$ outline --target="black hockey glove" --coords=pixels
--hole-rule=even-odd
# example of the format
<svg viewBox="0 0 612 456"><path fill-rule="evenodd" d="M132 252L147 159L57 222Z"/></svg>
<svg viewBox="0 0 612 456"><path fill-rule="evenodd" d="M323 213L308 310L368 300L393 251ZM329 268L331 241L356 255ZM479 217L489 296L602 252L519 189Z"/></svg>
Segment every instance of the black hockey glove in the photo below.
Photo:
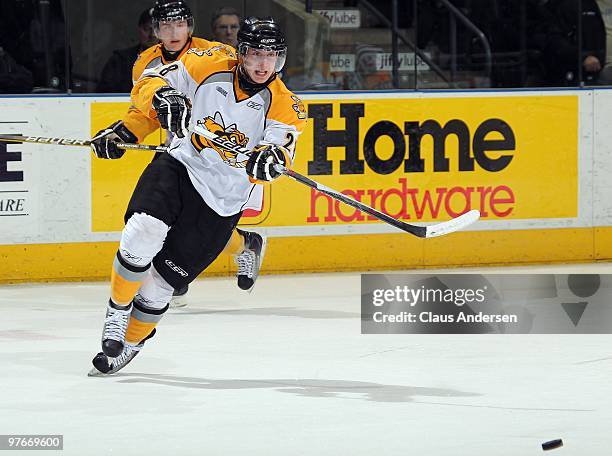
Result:
<svg viewBox="0 0 612 456"><path fill-rule="evenodd" d="M118 143L137 143L137 137L129 130L125 126L122 121L117 121L105 129L98 132L91 141L91 147L98 158L107 159L118 159L122 157L126 150L117 147Z"/></svg>
<svg viewBox="0 0 612 456"><path fill-rule="evenodd" d="M246 170L248 175L255 179L265 181L272 181L282 174L276 170L274 166L278 164L286 166L289 160L289 156L288 152L284 147L276 145L259 145L254 148L246 164Z"/></svg>
<svg viewBox="0 0 612 456"><path fill-rule="evenodd" d="M156 90L153 98L152 105L157 114L161 127L175 134L180 138L187 136L189 132L189 128L191 113L191 103L188 97L184 94L170 87L166 86Z"/></svg>

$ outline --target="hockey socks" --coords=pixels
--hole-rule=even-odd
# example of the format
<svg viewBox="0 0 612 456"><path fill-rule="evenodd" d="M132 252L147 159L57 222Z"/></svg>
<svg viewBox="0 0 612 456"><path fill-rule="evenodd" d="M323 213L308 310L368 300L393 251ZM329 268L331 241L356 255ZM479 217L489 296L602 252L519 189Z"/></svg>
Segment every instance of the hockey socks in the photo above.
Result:
<svg viewBox="0 0 612 456"><path fill-rule="evenodd" d="M144 266L137 266L130 263L122 257L121 253L117 252L115 259L113 263L113 268L111 274L111 300L118 306L125 306L129 305L136 294L142 282L146 276L150 267L150 263Z"/></svg>
<svg viewBox="0 0 612 456"><path fill-rule="evenodd" d="M138 295L133 302L133 308L130 317L129 322L125 336L125 343L132 345L137 345L153 332L156 326L168 309L168 304L161 309L155 309L147 306L139 300Z"/></svg>
<svg viewBox="0 0 612 456"><path fill-rule="evenodd" d="M150 264L143 266L138 266L131 264L123 258L118 251L113 264L111 276L111 298L108 304L102 336L102 350L105 355L111 357L117 357L123 352L125 337L132 310L132 302L133 298L149 270Z"/></svg>

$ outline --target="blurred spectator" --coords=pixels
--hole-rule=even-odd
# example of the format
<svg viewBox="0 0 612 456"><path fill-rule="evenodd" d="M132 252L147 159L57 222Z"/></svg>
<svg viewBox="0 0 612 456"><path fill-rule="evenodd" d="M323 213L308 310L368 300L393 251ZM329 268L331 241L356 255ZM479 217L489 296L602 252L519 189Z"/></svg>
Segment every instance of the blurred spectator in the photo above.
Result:
<svg viewBox="0 0 612 456"><path fill-rule="evenodd" d="M0 41L5 51L9 53L16 62L32 72L34 86L38 86L40 91L56 91L64 85L66 41L63 9L61 0L14 0L10 1L2 0L0 4Z"/></svg>
<svg viewBox="0 0 612 456"><path fill-rule="evenodd" d="M30 25L34 17L34 2L30 0L23 1L17 0L14 2L0 1L0 43L2 43L4 50L16 58L17 62L28 66L31 71L32 68L33 52L30 37Z"/></svg>
<svg viewBox="0 0 612 456"><path fill-rule="evenodd" d="M236 48L237 44L237 36L240 25L240 14L236 9L228 7L222 7L214 12L211 22L212 36L213 41L218 41Z"/></svg>
<svg viewBox="0 0 612 456"><path fill-rule="evenodd" d="M545 57L549 82L556 85L578 85L582 83L589 84L597 83L601 70L606 64L606 28L597 0L583 0L579 3L575 0L549 0L547 5L551 18L548 28L548 53ZM579 41L579 16L581 20L582 37ZM583 11L577 11L580 3ZM578 48L581 40L581 49Z"/></svg>
<svg viewBox="0 0 612 456"><path fill-rule="evenodd" d="M31 72L26 68L18 63L0 46L0 93L29 93L33 87L33 77Z"/></svg>
<svg viewBox="0 0 612 456"><path fill-rule="evenodd" d="M97 92L106 93L129 93L132 88L132 70L134 63L141 52L157 43L158 41L153 32L152 22L150 9L147 9L141 13L138 23L138 32L139 42L137 45L124 49L113 51L112 55L106 63L102 71L97 89Z"/></svg>

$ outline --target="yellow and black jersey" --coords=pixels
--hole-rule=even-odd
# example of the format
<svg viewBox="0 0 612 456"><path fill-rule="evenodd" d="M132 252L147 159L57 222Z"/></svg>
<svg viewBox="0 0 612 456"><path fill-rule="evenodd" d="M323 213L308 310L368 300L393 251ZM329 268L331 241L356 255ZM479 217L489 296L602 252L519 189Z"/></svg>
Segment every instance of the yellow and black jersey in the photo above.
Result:
<svg viewBox="0 0 612 456"><path fill-rule="evenodd" d="M304 130L307 115L300 99L290 91L278 77L264 89L251 96L240 89L237 76L237 59L234 51L224 46L214 46L207 49L190 49L180 60L153 70L146 70L131 92L134 106L151 119L156 119L156 113L152 106L153 95L161 86L170 86L186 94L192 101L192 124L199 124L249 149L261 144L274 144L287 147L293 160L297 137ZM194 134L183 139L175 138L170 146L170 154L185 165L194 186L209 206L222 216L229 216L246 209L261 210L263 186L254 184L244 170L245 163L219 149L200 136Z"/></svg>
<svg viewBox="0 0 612 456"><path fill-rule="evenodd" d="M162 44L160 43L146 49L139 54L133 66L132 73L133 84L140 78L145 70L155 68L172 62L165 59L163 53ZM144 115L137 110L131 107L122 120L126 127L137 137L139 142L151 133L160 128L159 122ZM224 46L233 51L231 47L218 42L212 41L196 37L191 37L189 41L177 57L177 60L187 53L190 48L209 48L213 46Z"/></svg>
<svg viewBox="0 0 612 456"><path fill-rule="evenodd" d="M163 53L162 44L160 43L150 47L139 54L134 64L132 72L132 79L134 84L140 78L145 70L158 67L173 62L165 60ZM179 59L191 48L202 48L206 49L215 45L223 45L220 43L196 37L191 37L189 41L175 60Z"/></svg>

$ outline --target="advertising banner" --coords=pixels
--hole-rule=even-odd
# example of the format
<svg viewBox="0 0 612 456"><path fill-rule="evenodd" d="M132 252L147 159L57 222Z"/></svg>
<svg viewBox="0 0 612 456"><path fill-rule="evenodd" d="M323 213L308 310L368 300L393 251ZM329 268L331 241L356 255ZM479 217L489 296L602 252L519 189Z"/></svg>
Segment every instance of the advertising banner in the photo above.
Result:
<svg viewBox="0 0 612 456"><path fill-rule="evenodd" d="M299 140L293 169L364 203L401 220L426 222L447 220L471 209L479 209L483 220L503 220L576 218L578 210L578 96L525 96L506 98L501 97L385 99L369 98L363 101L307 100L304 105L310 120ZM380 222L313 190L304 188L284 179L266 187L266 204L262 213L246 214L241 224L268 226L307 226L335 224L364 224ZM120 230L124 223L119 208L125 208L137 178L151 158L151 154L131 153L119 162L92 161L92 226L95 232ZM109 124L128 104L92 103L92 133Z"/></svg>
<svg viewBox="0 0 612 456"><path fill-rule="evenodd" d="M442 222L474 208L483 214L479 222L454 235L422 241L285 177L265 186L263 211L245 213L240 223L269 237L264 271L329 271L557 261L588 261L612 256L612 220L609 193L612 162L607 129L611 92L586 91L482 92L356 92L304 94L302 98L309 121L298 142L293 167L299 173L399 219L413 224ZM107 257L112 257L122 229L124 212L137 180L153 156L150 152L129 151L119 160L99 160L86 148L0 142L0 256L6 259L0 272L6 280L75 277L105 277L108 273ZM126 96L66 96L62 97L0 97L0 133L86 139L122 117L130 105ZM233 265L228 256L208 272L228 272ZM161 144L165 137L159 129L145 140L150 144Z"/></svg>
<svg viewBox="0 0 612 456"><path fill-rule="evenodd" d="M84 241L89 234L89 222L82 216L89 205L89 154L87 149L60 146L10 142L0 142L0 244ZM41 136L79 138L86 136L84 131L87 126L87 118L83 116L84 101L69 103L70 109L58 98L23 99L0 99L0 134L29 136L33 134Z"/></svg>

